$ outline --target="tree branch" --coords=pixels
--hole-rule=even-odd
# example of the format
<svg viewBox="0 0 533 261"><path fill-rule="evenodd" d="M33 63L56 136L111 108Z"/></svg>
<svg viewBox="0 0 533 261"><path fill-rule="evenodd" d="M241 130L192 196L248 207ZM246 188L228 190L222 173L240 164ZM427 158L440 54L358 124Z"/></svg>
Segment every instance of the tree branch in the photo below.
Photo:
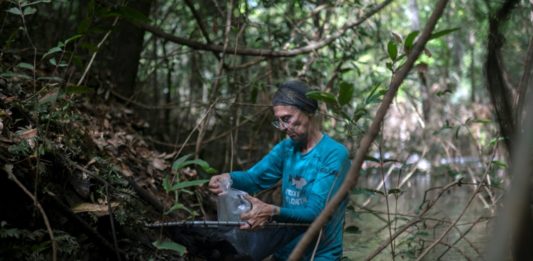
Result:
<svg viewBox="0 0 533 261"><path fill-rule="evenodd" d="M303 254L307 246L330 217L339 205L345 198L350 190L356 185L359 174L364 158L370 146L377 135L381 124L394 97L399 87L417 59L422 52L437 22L441 16L449 0L440 0L436 5L435 9L411 52L410 52L404 65L400 67L396 73L392 77L389 89L385 95L381 104L368 131L364 137L353 161L349 172L338 192L328 204L322 212L311 225L291 254L288 260L298 260Z"/></svg>
<svg viewBox="0 0 533 261"><path fill-rule="evenodd" d="M226 50L232 50L232 52L226 54L237 55L252 56L275 57L291 57L312 52L322 48L328 45L335 40L345 34L348 30L358 26L375 14L391 3L394 0L386 0L372 9L356 21L346 24L338 31L329 36L327 36L320 41L312 43L306 46L290 50L282 51L277 51L269 49L256 49L243 47L229 46L226 49L223 45L208 44L177 36L164 32L159 28L148 24L142 23L136 25L150 32L155 35L166 39L177 44L184 45L197 50L213 51L220 53L226 52Z"/></svg>

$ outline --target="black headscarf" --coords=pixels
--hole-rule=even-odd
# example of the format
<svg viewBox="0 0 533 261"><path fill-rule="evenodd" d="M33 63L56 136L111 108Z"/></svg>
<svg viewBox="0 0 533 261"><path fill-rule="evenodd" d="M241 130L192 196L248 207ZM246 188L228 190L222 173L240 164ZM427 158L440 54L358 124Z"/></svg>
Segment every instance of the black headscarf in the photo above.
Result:
<svg viewBox="0 0 533 261"><path fill-rule="evenodd" d="M283 83L279 85L277 90L273 97L272 104L273 106L280 105L289 105L294 106L303 111L309 113L313 113L318 109L318 104L316 100L307 97L306 93L311 90L304 82L297 80L292 80Z"/></svg>

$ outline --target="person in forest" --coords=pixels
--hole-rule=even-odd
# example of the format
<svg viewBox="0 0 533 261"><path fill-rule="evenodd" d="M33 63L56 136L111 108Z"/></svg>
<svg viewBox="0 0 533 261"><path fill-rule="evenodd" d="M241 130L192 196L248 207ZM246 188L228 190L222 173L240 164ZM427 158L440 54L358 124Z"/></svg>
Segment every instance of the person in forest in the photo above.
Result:
<svg viewBox="0 0 533 261"><path fill-rule="evenodd" d="M306 93L311 89L303 82L298 80L292 80L281 84L273 97L272 102L275 119L272 124L276 128L284 132L288 137L277 144L272 150L250 169L243 171L235 171L214 176L210 179L209 188L212 193L219 194L223 191L222 184L230 179L233 188L243 190L251 194L270 188L281 179L282 202L280 206L265 203L257 198L250 196L246 197L252 204L252 209L248 212L241 214L241 219L247 222L242 224L240 229L258 229L271 220L283 222L311 223L323 210L328 200L332 198L342 183L350 165L347 148L320 130L320 122L316 114L318 107L317 101L307 97ZM342 245L344 218L347 201L346 197L322 230L319 244L314 255L315 260L339 260L342 256ZM302 236L301 234L288 244L275 252L273 256L275 260L286 260ZM304 259L308 261L312 254L313 247L308 247Z"/></svg>

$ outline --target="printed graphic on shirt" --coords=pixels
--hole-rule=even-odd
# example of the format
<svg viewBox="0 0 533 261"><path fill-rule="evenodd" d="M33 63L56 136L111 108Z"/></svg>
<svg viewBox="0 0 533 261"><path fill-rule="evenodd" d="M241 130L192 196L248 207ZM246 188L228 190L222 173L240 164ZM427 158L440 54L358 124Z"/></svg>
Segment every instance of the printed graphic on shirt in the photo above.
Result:
<svg viewBox="0 0 533 261"><path fill-rule="evenodd" d="M304 178L300 177L292 177L291 184L293 186L297 188L298 189L302 189L307 183L307 182Z"/></svg>
<svg viewBox="0 0 533 261"><path fill-rule="evenodd" d="M289 188L285 190L285 202L290 205L296 206L300 206L305 204L307 202L307 198L304 194L302 190L302 189L307 183L306 179L305 179L301 177L291 177L290 183L290 187Z"/></svg>

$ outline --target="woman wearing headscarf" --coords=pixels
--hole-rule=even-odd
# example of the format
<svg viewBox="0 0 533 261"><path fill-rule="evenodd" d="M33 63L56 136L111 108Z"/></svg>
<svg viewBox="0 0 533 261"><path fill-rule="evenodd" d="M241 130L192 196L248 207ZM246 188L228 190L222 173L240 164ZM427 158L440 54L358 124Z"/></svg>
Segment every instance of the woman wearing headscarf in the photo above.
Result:
<svg viewBox="0 0 533 261"><path fill-rule="evenodd" d="M286 134L287 138L278 143L272 150L250 169L217 175L212 177L209 183L209 187L212 192L218 194L222 192L221 181L225 179L231 179L232 187L252 194L272 187L281 179L282 205L278 206L265 203L254 197L248 196L253 208L248 212L241 214L241 219L246 222L240 228L245 229L256 229L273 220L284 222L311 223L323 210L328 200L332 198L340 186L349 168L350 164L346 147L321 131L320 122L316 116L318 105L316 100L308 98L306 94L310 89L303 81L293 80L280 85L272 100L274 116L273 126ZM308 260L313 255L315 260L339 260L342 256L342 244L344 217L347 199L345 199L326 224L320 234L318 247L309 247L303 259ZM301 235L277 251L273 256L275 260L286 260L300 239Z"/></svg>

